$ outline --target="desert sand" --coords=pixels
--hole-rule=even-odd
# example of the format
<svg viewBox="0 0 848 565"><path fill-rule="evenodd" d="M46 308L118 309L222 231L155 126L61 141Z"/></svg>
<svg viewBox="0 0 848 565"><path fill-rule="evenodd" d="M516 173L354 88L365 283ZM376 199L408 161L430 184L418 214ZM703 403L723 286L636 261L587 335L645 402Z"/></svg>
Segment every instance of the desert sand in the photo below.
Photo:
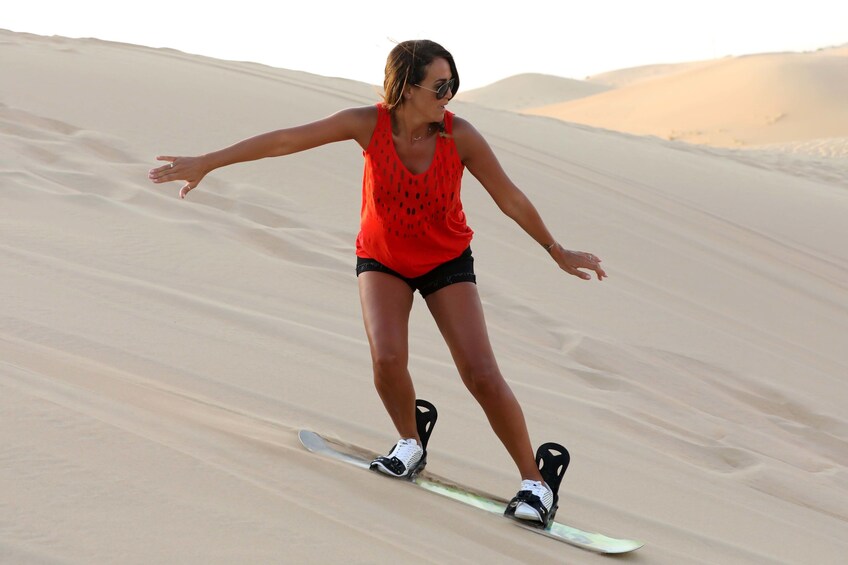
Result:
<svg viewBox="0 0 848 565"><path fill-rule="evenodd" d="M603 83L597 83L535 73L526 73L501 80L484 87L458 93L455 100L459 102L469 102L491 108L517 111L561 103L586 97L612 89L614 85Z"/></svg>
<svg viewBox="0 0 848 565"><path fill-rule="evenodd" d="M397 439L373 387L353 268L363 159L354 141L216 171L183 201L176 197L181 184L153 185L146 178L157 154L201 154L258 133L323 117L347 106L376 103L379 91L372 85L146 47L0 31L0 339L0 562L13 564L288 563L601 563L602 557L526 532L498 517L307 453L297 441L301 427L382 453ZM848 546L848 167L840 154L788 152L784 148L724 149L598 128L456 101L449 107L483 132L513 180L529 195L563 245L599 254L610 278L589 283L564 274L493 202L469 173L462 192L474 239L478 284L500 366L522 403L534 442L561 441L572 453L557 520L647 544L621 562L652 564L843 564ZM411 368L418 394L441 409L427 469L507 498L519 486L516 471L456 373L446 347L419 297L411 318ZM781 95L832 103L832 92L798 84L794 54L779 73L770 57L750 57L693 69L729 83L755 68L771 74ZM747 137L749 143L807 144L806 122L763 99L762 116L790 137ZM831 137L847 137L844 114L815 104L810 118L834 122ZM671 96L676 74L618 87L583 99L587 103L664 80ZM756 127L732 115L727 126L736 138Z"/></svg>
<svg viewBox="0 0 848 565"><path fill-rule="evenodd" d="M848 67L848 47L839 47L804 53L768 53L698 62L690 64L649 66L609 73L592 78L587 84L607 84L616 88L598 94L522 110L528 112L613 130L724 147L743 147L829 140L823 153L819 144L813 153L836 154L848 158ZM810 146L797 146L802 151Z"/></svg>

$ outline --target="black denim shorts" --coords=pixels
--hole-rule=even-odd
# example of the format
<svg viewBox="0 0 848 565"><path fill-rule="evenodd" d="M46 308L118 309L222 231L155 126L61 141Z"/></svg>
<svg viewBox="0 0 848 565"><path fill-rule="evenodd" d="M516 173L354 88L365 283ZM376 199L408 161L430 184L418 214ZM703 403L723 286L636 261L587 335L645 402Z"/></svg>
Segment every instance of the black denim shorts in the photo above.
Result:
<svg viewBox="0 0 848 565"><path fill-rule="evenodd" d="M461 282L471 282L476 284L476 277L474 273L472 252L469 246L460 256L438 266L421 276L412 278L405 277L375 260L357 257L356 270L357 276L366 271L374 271L386 273L401 279L409 285L413 291L418 290L423 298L449 285Z"/></svg>

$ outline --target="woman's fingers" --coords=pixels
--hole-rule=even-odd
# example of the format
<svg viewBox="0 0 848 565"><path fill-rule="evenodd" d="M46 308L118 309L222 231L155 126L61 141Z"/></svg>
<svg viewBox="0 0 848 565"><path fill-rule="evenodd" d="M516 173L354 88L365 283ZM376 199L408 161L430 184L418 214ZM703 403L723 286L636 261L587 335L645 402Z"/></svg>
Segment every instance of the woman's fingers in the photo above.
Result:
<svg viewBox="0 0 848 565"><path fill-rule="evenodd" d="M596 274L598 280L603 280L607 276L605 272L600 266L596 266L596 267L592 269ZM591 275L586 278L591 278Z"/></svg>
<svg viewBox="0 0 848 565"><path fill-rule="evenodd" d="M203 171L198 170L199 162L197 158L189 157L165 156L157 156L156 159L160 161L166 161L166 164L156 168L151 169L148 174L148 178L153 182L158 184L181 180L185 182L179 193L180 198L185 198L188 192L197 187L204 175Z"/></svg>
<svg viewBox="0 0 848 565"><path fill-rule="evenodd" d="M155 182L166 182L169 180L176 180L176 177L164 178L174 173L173 169L175 169L177 157L169 156L159 156L155 158L159 161L168 161L168 163L162 166L150 170L148 176L152 180Z"/></svg>
<svg viewBox="0 0 848 565"><path fill-rule="evenodd" d="M179 195L181 199L184 199L189 191L193 190L194 187L190 186L190 184L185 184L180 191Z"/></svg>
<svg viewBox="0 0 848 565"><path fill-rule="evenodd" d="M589 274L580 269L586 269L594 271L599 281L604 279L607 275L603 268L600 266L601 260L593 254L584 252L576 252L564 250L564 257L560 264L561 268L570 274L578 277L584 280L589 280L593 277Z"/></svg>
<svg viewBox="0 0 848 565"><path fill-rule="evenodd" d="M585 268L593 270L596 274L599 280L603 280L606 276L604 269L600 266L601 260L596 256L590 253L584 253L585 257L588 263ZM591 276L586 277L591 279Z"/></svg>
<svg viewBox="0 0 848 565"><path fill-rule="evenodd" d="M580 270L576 268L569 267L564 269L567 272L582 279L587 280L591 279L591 275Z"/></svg>
<svg viewBox="0 0 848 565"><path fill-rule="evenodd" d="M168 163L161 167L159 167L159 170L165 169L169 169L174 167L178 158L177 156L158 156L155 160L162 161L167 161Z"/></svg>

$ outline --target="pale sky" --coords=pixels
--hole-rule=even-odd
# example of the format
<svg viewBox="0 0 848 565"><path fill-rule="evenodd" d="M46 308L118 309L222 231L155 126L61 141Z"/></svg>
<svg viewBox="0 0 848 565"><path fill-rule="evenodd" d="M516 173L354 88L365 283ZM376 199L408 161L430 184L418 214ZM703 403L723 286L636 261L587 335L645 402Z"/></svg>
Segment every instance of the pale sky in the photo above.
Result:
<svg viewBox="0 0 848 565"><path fill-rule="evenodd" d="M507 3L491 0L358 2L347 0L278 1L240 0L225 2L187 0L122 2L115 0L8 1L0 14L0 28L39 34L97 38L156 47L167 47L225 59L253 61L278 67L381 84L386 56L397 41L414 38L433 39L453 53L465 91L520 73L535 72L580 79L592 74L646 64L671 63L773 51L805 51L848 43L848 0L644 0L640 1L606 0L525 0Z"/></svg>

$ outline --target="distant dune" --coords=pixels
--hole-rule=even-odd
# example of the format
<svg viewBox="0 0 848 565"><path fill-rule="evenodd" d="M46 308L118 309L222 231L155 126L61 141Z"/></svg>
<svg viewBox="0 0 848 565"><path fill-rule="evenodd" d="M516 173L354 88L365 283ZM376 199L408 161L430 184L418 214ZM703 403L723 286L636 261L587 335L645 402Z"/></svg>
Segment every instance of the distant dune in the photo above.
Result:
<svg viewBox="0 0 848 565"><path fill-rule="evenodd" d="M610 87L619 88L647 80L660 78L705 66L713 63L713 61L699 61L671 64L654 64L615 70L587 77L585 82L596 84L605 85Z"/></svg>
<svg viewBox="0 0 848 565"><path fill-rule="evenodd" d="M656 75L647 79L645 68L601 75L592 80L606 80L621 87L597 95L525 110L526 113L548 116L602 128L718 146L737 147L805 142L813 140L836 139L836 145L830 152L838 154L848 153L840 139L848 135L848 55L844 46L810 53L777 53L728 58L686 66L654 69Z"/></svg>
<svg viewBox="0 0 848 565"><path fill-rule="evenodd" d="M457 101L471 102L491 108L514 111L583 98L609 90L609 85L595 84L584 81L541 74L528 73L510 77L481 88L458 93Z"/></svg>

